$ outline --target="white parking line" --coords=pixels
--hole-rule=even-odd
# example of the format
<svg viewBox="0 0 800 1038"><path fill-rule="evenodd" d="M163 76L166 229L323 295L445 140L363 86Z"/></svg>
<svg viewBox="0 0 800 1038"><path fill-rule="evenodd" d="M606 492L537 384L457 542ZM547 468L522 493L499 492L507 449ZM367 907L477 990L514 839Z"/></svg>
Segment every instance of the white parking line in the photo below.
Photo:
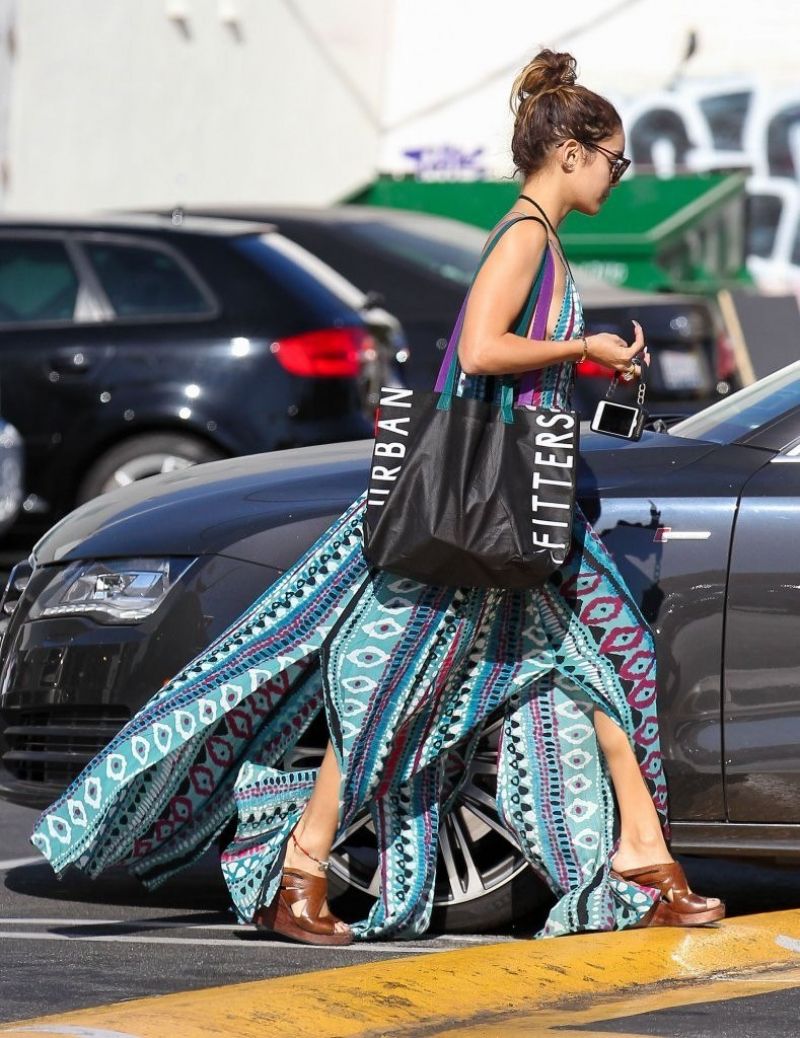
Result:
<svg viewBox="0 0 800 1038"><path fill-rule="evenodd" d="M16 1034L24 1032L44 1033L48 1035L56 1034L73 1036L73 1038L139 1038L127 1032L121 1032L67 1025L59 1025L49 1024L47 1025L36 1025L20 1027L4 1028L0 1030L0 1034Z"/></svg>
<svg viewBox="0 0 800 1038"><path fill-rule="evenodd" d="M44 865L48 863L40 855L14 859L8 859L0 862L0 872L10 870L14 868L32 864L37 864Z"/></svg>
<svg viewBox="0 0 800 1038"><path fill-rule="evenodd" d="M210 923L164 919L93 919L10 917L0 917L0 926L41 927L121 927L146 930L159 929L195 929L217 931L238 931L255 932L255 927L249 924L225 923ZM434 937L429 940L450 943L498 943L513 940L511 937L494 935L469 935L456 934Z"/></svg>
<svg viewBox="0 0 800 1038"><path fill-rule="evenodd" d="M208 947L225 946L243 948L278 947L286 949L286 942L266 940L217 939L170 937L119 935L70 935L64 934L11 931L0 931L0 940L35 940L66 941L86 943L115 943L197 945ZM360 953L378 952L398 954L435 954L449 950L446 946L434 947L409 947L399 944L356 942L350 945L337 946L293 944L293 949L301 949L318 950L322 948Z"/></svg>
<svg viewBox="0 0 800 1038"><path fill-rule="evenodd" d="M0 925L25 926L58 926L81 927L106 926L122 926L146 929L162 928L185 929L223 930L229 931L241 928L236 922L224 923L196 923L198 922L152 919L83 919L59 918L6 918L0 917ZM254 929L254 927L242 926L241 929Z"/></svg>
<svg viewBox="0 0 800 1038"><path fill-rule="evenodd" d="M468 943L489 944L510 942L520 939L505 935L497 935L487 934L482 936L478 935L471 935L451 934L444 937L447 941Z"/></svg>
<svg viewBox="0 0 800 1038"><path fill-rule="evenodd" d="M76 920L65 918L0 917L0 926L31 927L63 927L69 929L100 927L122 927L135 930L172 929L189 930L195 929L217 931L254 933L256 928L249 924L223 923L203 923L168 920L124 919L86 919ZM0 938L29 940L34 939L97 942L199 944L245 947L259 945L286 947L286 942L260 939L256 942L251 939L214 939L210 942L202 938L186 937L164 937L124 934L95 934L5 931L0 931ZM452 935L434 938L423 946L381 942L362 942L349 946L350 950L379 951L390 951L404 953L445 951L451 943L487 943L511 938L490 938L466 935Z"/></svg>

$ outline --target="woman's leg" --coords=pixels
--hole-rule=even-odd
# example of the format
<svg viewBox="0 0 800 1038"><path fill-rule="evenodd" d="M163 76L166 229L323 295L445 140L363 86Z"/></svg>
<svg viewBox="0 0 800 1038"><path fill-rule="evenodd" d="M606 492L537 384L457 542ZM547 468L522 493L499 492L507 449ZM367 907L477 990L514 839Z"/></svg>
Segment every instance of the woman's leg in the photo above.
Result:
<svg viewBox="0 0 800 1038"><path fill-rule="evenodd" d="M657 864L668 863L674 860L667 847L653 802L626 734L604 711L595 708L593 717L596 734L607 763L620 813L620 844L611 864L616 872ZM706 898L710 908L719 905L719 898Z"/></svg>
<svg viewBox="0 0 800 1038"><path fill-rule="evenodd" d="M313 875L325 876L325 872L314 859L326 860L329 854L335 837L338 821L338 805L340 774L332 745L329 741L313 792L293 832L303 851L290 836L285 855L284 868L295 868ZM303 902L297 902L291 908L298 917L302 912ZM340 921L336 923L336 932L345 932L349 928ZM322 914L327 914L327 905Z"/></svg>

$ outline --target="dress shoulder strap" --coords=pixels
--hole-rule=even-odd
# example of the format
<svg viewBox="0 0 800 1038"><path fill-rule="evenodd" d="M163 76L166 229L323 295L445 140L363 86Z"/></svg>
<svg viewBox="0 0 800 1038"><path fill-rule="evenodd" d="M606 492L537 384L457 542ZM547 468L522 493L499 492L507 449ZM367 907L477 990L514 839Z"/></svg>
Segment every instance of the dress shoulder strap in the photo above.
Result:
<svg viewBox="0 0 800 1038"><path fill-rule="evenodd" d="M474 281L480 269L502 236L508 228L516 223L526 220L533 220L541 224L545 230L547 242L547 246L550 247L550 241L548 229L546 224L539 216L524 215L520 215L511 218L504 221L485 246L470 286Z"/></svg>
<svg viewBox="0 0 800 1038"><path fill-rule="evenodd" d="M452 393L455 383L457 360L457 347L463 325L465 311L470 292L479 271L506 230L515 223L525 220L535 220L543 226L547 235L547 245L544 253L542 265L537 275L537 283L543 269L551 247L549 236L545 222L537 216L525 215L518 215L503 221L490 237L482 253L462 303L461 309L452 332L434 387L434 392L439 393L444 391Z"/></svg>

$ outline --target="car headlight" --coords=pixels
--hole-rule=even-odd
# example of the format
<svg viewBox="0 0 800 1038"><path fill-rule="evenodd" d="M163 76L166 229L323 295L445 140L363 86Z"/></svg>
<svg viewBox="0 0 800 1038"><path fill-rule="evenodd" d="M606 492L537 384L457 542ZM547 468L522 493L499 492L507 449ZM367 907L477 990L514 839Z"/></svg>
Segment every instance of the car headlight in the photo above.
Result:
<svg viewBox="0 0 800 1038"><path fill-rule="evenodd" d="M194 560L185 558L169 559L148 559L143 558L74 562L58 574L32 604L29 614L30 619L74 615L90 616L102 623L128 623L141 621L152 614L159 606L173 585Z"/></svg>

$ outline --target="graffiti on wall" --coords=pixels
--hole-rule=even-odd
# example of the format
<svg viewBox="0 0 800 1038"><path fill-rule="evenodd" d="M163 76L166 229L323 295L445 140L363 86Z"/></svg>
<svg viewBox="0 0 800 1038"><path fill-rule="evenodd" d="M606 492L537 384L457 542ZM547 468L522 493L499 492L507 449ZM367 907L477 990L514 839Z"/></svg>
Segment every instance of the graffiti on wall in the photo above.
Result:
<svg viewBox="0 0 800 1038"><path fill-rule="evenodd" d="M746 168L749 172L747 184L747 264L757 283L779 287L800 286L800 90L779 92L762 88L754 78L711 82L701 86L687 83L672 90L644 96L618 105L624 121L633 168L653 168L663 177L682 170L704 171Z"/></svg>
<svg viewBox="0 0 800 1038"><path fill-rule="evenodd" d="M467 178L478 179L487 176L488 171L484 163L485 148L481 147L467 149L447 144L442 144L403 149L402 156L411 163L414 175L419 179L430 180L443 179L447 180Z"/></svg>
<svg viewBox="0 0 800 1038"><path fill-rule="evenodd" d="M614 98L624 120L634 175L637 169L655 169L660 176L669 176L676 172L747 169L747 265L756 281L766 287L800 289L800 88L783 92L765 88L755 77L695 82L679 81L674 88L629 99ZM507 174L508 153L499 156L479 145L468 146L445 143L401 145L398 167L422 180L468 180Z"/></svg>

